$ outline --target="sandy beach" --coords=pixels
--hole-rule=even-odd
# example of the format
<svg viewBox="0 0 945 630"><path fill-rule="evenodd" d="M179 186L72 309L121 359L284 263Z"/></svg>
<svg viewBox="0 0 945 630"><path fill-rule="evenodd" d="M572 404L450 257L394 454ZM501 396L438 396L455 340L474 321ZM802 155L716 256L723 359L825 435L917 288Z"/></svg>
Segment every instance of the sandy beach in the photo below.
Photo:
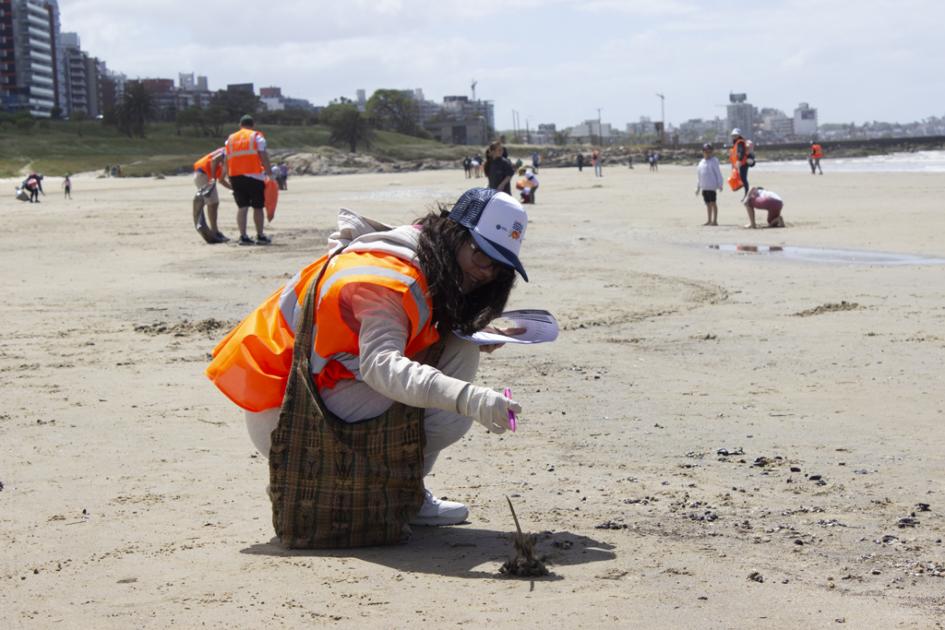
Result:
<svg viewBox="0 0 945 630"><path fill-rule="evenodd" d="M191 225L192 179L73 179L73 201L63 200L58 180L49 178L41 205L5 200L0 272L6 298L0 306L0 483L0 628L71 628L449 627L828 628L943 628L945 622L945 264L877 265L799 260L785 255L725 251L739 243L945 256L941 174L832 173L826 160L823 177L794 172L753 173L752 182L781 194L788 228L748 231L737 193L720 194L719 227L707 227L694 167L618 168L543 171L522 257L532 282L517 285L510 307L548 309L557 315L563 332L553 345L506 347L484 359L478 383L496 388L510 385L524 408L517 434L490 435L477 424L461 443L443 453L427 486L471 507L468 525L418 530L406 546L323 552L288 552L273 540L266 462L248 441L242 414L201 375L217 339L301 267L322 253L340 206L392 223L406 222L484 180L465 180L461 171L290 178L265 247L205 246ZM512 552L508 495L525 530L535 532L553 575L532 581L504 578L497 571ZM221 227L236 237L233 200L222 196ZM10 194L15 180L0 180Z"/></svg>

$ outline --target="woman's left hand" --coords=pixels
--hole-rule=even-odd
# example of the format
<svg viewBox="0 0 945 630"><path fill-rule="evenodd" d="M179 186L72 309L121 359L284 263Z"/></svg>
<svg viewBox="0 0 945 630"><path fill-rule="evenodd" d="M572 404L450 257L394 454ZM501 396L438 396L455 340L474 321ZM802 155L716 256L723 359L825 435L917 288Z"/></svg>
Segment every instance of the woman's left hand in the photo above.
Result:
<svg viewBox="0 0 945 630"><path fill-rule="evenodd" d="M516 327L502 328L491 326L487 326L481 331L484 332L508 336L514 336L524 333L527 329L524 327ZM505 345L505 343L497 343L480 346L480 352L491 353Z"/></svg>

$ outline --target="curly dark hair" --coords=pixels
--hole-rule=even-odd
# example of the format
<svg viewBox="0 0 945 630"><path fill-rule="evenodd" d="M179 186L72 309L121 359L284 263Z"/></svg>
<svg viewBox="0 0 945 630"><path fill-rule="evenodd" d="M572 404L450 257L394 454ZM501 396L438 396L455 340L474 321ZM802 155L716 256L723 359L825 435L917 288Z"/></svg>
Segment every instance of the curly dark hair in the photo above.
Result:
<svg viewBox="0 0 945 630"><path fill-rule="evenodd" d="M498 264L496 276L493 281L466 294L462 292L463 273L456 259L456 252L472 238L467 228L448 218L449 210L443 207L414 222L422 226L417 252L419 263L427 281L433 305L433 321L440 333L455 330L463 334L471 334L482 329L502 313L515 282L515 271L510 267Z"/></svg>

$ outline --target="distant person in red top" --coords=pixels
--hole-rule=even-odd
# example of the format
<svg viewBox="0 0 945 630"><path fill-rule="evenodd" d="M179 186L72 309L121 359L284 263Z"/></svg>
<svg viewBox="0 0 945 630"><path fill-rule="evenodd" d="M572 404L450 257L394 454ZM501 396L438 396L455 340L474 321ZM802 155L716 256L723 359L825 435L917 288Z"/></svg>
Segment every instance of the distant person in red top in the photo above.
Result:
<svg viewBox="0 0 945 630"><path fill-rule="evenodd" d="M749 191L744 203L750 222L743 227L752 229L756 228L755 215L755 209L766 210L768 214L767 219L768 227L775 228L785 227L784 218L780 215L783 208L783 201L780 196L773 192L760 187L754 187Z"/></svg>
<svg viewBox="0 0 945 630"><path fill-rule="evenodd" d="M819 161L824 157L822 146L818 143L811 141L809 159L809 163L812 175L814 175L818 170L820 175L823 175L822 169Z"/></svg>

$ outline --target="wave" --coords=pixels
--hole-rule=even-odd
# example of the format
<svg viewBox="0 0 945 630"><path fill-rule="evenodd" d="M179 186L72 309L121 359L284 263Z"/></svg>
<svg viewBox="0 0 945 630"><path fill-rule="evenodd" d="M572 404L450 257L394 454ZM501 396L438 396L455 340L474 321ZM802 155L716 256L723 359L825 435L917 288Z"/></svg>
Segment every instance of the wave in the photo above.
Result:
<svg viewBox="0 0 945 630"><path fill-rule="evenodd" d="M831 159L829 156L823 159L821 164L826 172L917 172L940 173L945 171L945 150L921 151L909 153L895 153L865 157ZM759 161L753 169L764 172L810 172L807 160L789 160L787 161Z"/></svg>

